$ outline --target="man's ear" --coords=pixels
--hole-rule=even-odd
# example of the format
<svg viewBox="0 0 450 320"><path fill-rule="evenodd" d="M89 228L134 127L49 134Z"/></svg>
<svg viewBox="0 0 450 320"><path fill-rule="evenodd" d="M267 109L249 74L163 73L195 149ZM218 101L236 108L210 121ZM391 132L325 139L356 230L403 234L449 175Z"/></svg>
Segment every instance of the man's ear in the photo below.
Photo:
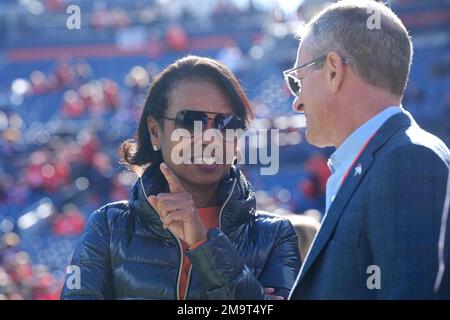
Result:
<svg viewBox="0 0 450 320"><path fill-rule="evenodd" d="M330 85L332 92L335 93L339 90L343 82L345 70L343 61L340 55L334 52L330 52L327 56L325 66L327 73L327 79Z"/></svg>
<svg viewBox="0 0 450 320"><path fill-rule="evenodd" d="M147 125L151 139L151 144L152 142L153 149L157 148L157 150L160 150L160 135L161 131L160 129L160 125L156 119L151 116L150 115L147 119Z"/></svg>

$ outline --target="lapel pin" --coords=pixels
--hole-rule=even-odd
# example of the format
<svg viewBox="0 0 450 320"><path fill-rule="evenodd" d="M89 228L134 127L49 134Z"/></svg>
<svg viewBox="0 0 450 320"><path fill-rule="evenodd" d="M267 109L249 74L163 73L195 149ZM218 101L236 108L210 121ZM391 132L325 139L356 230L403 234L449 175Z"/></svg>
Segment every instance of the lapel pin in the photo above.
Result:
<svg viewBox="0 0 450 320"><path fill-rule="evenodd" d="M362 171L362 164L358 164L355 168L354 176L356 176L361 175Z"/></svg>

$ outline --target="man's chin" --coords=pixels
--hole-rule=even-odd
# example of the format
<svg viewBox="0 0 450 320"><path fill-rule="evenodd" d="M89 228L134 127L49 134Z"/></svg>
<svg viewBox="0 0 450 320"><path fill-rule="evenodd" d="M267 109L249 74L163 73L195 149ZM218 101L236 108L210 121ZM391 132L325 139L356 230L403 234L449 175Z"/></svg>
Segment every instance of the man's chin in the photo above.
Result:
<svg viewBox="0 0 450 320"><path fill-rule="evenodd" d="M307 128L305 135L306 141L310 144L316 147L320 148L324 148L329 146L330 144L326 142L322 139L319 139L321 138L310 134Z"/></svg>

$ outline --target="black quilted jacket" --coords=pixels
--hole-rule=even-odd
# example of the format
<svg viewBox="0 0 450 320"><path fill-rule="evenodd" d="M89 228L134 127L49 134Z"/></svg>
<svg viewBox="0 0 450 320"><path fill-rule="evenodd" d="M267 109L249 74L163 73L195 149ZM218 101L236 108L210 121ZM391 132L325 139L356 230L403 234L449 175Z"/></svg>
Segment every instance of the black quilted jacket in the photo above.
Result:
<svg viewBox="0 0 450 320"><path fill-rule="evenodd" d="M140 179L133 186L130 200L108 204L93 213L89 220L85 231L74 253L71 265L78 267L71 270L79 270L79 283L74 277L75 273L68 276L62 294L62 299L179 299L178 290L180 270L183 258L181 244L168 230L164 229L158 215L146 200L147 196L169 191L168 186L156 163L148 168ZM263 287L276 287L276 294L287 297L301 265L295 230L287 220L264 213L258 213L255 209L255 195L251 186L239 170L232 167L228 176L221 182L219 196L221 206L220 228L208 231L208 241L186 253L192 265L188 280L187 299L264 299Z"/></svg>

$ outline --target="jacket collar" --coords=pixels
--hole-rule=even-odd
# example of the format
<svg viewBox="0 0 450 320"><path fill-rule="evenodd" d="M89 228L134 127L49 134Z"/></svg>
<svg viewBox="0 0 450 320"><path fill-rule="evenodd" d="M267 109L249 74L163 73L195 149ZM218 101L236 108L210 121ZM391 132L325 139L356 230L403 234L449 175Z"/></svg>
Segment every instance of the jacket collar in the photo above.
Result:
<svg viewBox="0 0 450 320"><path fill-rule="evenodd" d="M413 125L417 125L409 112L404 111L393 116L386 121L381 127L368 144L357 160L353 164L349 171L349 175L344 182L329 209L326 218L323 222L312 244L301 269L296 283L294 289L309 270L315 261L330 239L341 215L362 180L369 170L374 160L375 155L378 150L385 145L394 134L401 129ZM361 170L356 170L356 167L364 168Z"/></svg>
<svg viewBox="0 0 450 320"><path fill-rule="evenodd" d="M255 194L252 187L240 170L232 166L227 176L225 176L219 185L219 201L221 205L220 229L227 235L236 228L249 220L255 213L256 202L255 198ZM159 168L161 162L159 161L150 165L133 185L129 202L132 210L151 229L163 238L170 239L174 239L169 230L164 229L158 214L147 200L148 196L169 192L169 188L166 180Z"/></svg>

